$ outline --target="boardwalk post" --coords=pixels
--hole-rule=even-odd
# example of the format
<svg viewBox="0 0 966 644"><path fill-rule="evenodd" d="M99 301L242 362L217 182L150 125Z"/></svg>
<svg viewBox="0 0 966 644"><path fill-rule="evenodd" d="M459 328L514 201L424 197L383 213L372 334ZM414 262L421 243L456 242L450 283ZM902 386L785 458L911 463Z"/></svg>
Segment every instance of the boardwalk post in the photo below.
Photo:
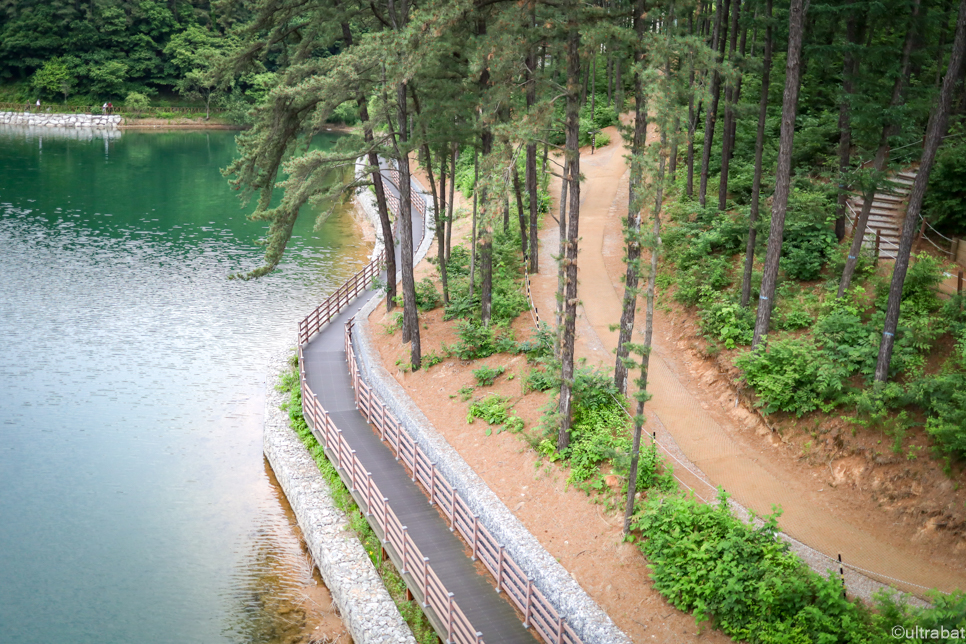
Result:
<svg viewBox="0 0 966 644"><path fill-rule="evenodd" d="M402 548L403 552L402 563L402 568L400 571L400 575L404 575L407 574L408 552L408 545L407 540L408 534L408 530L407 526L401 526L402 538Z"/></svg>
<svg viewBox="0 0 966 644"><path fill-rule="evenodd" d="M454 594L451 592L447 592L448 600L447 629L447 644L452 644L453 640L452 638L453 632L453 613L454 615L453 600Z"/></svg>
<svg viewBox="0 0 966 644"><path fill-rule="evenodd" d="M366 516L371 518L372 514L372 473L367 471L366 474L367 489L366 492Z"/></svg>
<svg viewBox="0 0 966 644"><path fill-rule="evenodd" d="M388 512L389 508L388 503L388 498L383 497L383 528L384 532L383 545L385 545L388 541L389 530L388 527Z"/></svg>
<svg viewBox="0 0 966 644"><path fill-rule="evenodd" d="M449 530L453 533L455 526L456 498L456 491L455 486L451 488L451 504L450 521L450 525Z"/></svg>
<svg viewBox="0 0 966 644"><path fill-rule="evenodd" d="M563 644L563 638L565 626L565 616L561 614L558 618L558 630L557 635L556 644Z"/></svg>
<svg viewBox="0 0 966 644"><path fill-rule="evenodd" d="M356 450L349 448L350 456L350 479L351 487L350 492L356 491L357 486L356 479L356 475L355 458Z"/></svg>
<svg viewBox="0 0 966 644"><path fill-rule="evenodd" d="M427 608L428 604L429 562L429 558L424 556L423 559L423 597L422 608Z"/></svg>
<svg viewBox="0 0 966 644"><path fill-rule="evenodd" d="M412 441L412 467L411 474L412 472L411 480L415 484L417 476L418 458L419 452L416 445L415 441Z"/></svg>
<svg viewBox="0 0 966 644"><path fill-rule="evenodd" d="M504 556L504 551L505 549L503 545L499 545L499 550L498 562L497 571L497 582L496 591L499 595L502 591L502 580L503 576Z"/></svg>
<svg viewBox="0 0 966 644"><path fill-rule="evenodd" d="M475 562L477 558L478 542L478 516L474 514L473 517L473 523L472 546L472 553L471 560Z"/></svg>
<svg viewBox="0 0 966 644"><path fill-rule="evenodd" d="M529 576L527 578L527 587L525 609L525 620L523 624L525 628L529 629L530 627L531 604L532 596L532 592L533 578Z"/></svg>

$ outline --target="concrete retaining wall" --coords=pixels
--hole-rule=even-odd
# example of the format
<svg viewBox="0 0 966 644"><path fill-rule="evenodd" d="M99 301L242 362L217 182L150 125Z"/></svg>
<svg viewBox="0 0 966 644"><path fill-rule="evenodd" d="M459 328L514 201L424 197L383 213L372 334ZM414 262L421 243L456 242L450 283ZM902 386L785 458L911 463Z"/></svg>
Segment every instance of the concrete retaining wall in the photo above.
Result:
<svg viewBox="0 0 966 644"><path fill-rule="evenodd" d="M121 123L123 119L120 115L65 114L27 112L0 112L0 125L14 125L48 127L73 128L116 129Z"/></svg>

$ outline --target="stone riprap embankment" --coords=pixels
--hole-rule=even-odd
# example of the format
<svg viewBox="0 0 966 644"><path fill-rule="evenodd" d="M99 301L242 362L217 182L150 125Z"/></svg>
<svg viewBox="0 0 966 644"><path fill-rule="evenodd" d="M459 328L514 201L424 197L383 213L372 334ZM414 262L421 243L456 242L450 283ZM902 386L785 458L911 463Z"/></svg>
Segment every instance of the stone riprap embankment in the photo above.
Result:
<svg viewBox="0 0 966 644"><path fill-rule="evenodd" d="M277 355L272 359L266 391L265 423L263 434L263 450L297 518L309 550L354 642L361 644L415 644L415 640L359 540L351 529L346 515L336 507L326 482L308 451L289 424L288 415L279 408L286 398L274 386L287 367L285 355Z"/></svg>
<svg viewBox="0 0 966 644"><path fill-rule="evenodd" d="M123 120L120 115L72 114L62 114L42 112L0 112L0 124L43 127L76 128L105 129L117 129Z"/></svg>

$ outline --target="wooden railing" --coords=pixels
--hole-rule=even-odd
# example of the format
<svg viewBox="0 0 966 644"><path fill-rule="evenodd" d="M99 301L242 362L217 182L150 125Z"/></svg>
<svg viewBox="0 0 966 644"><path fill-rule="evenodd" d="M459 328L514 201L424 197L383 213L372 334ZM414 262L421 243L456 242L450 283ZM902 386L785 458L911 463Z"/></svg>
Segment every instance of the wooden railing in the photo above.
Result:
<svg viewBox="0 0 966 644"><path fill-rule="evenodd" d="M303 345L326 324L359 295L364 292L372 285L373 281L381 272L385 259L385 248L382 253L345 282L299 323L299 344Z"/></svg>
<svg viewBox="0 0 966 644"><path fill-rule="evenodd" d="M103 113L103 107L99 105L66 105L54 103L43 103L40 107L39 112L34 102L28 103L0 103L0 111L11 111L22 112L29 108L30 113L82 114L95 114L99 115ZM203 107L150 106L136 111L142 115L165 113L192 114L205 114L207 110ZM131 113L135 111L119 105L112 109L111 114ZM211 114L221 113L221 109L210 109Z"/></svg>
<svg viewBox="0 0 966 644"><path fill-rule="evenodd" d="M528 628L533 627L547 644L582 644L581 640L543 594L534 586L532 578L526 575L491 534L456 491L437 470L435 466L361 377L355 360L351 339L351 331L354 319L346 323L346 352L357 407L367 420L374 425L381 439L386 442L409 472L411 480L420 484L427 493L431 505L438 505L444 516L448 518L451 530L458 530L472 551L473 560L479 559L494 577L497 593L506 592L511 601L524 615L524 625Z"/></svg>
<svg viewBox="0 0 966 644"><path fill-rule="evenodd" d="M381 272L385 262L387 249L383 248L382 253L344 283L299 323L299 344L303 345L316 333L359 295L367 290L371 285L373 281ZM386 193L389 210L398 214L399 210L398 198L390 193ZM423 204L421 214L425 215L425 202L418 193L412 192ZM426 233L425 221L420 239L416 246L421 246ZM390 173L395 172L398 179L398 171L390 170Z"/></svg>
<svg viewBox="0 0 966 644"><path fill-rule="evenodd" d="M330 461L335 466L385 547L391 548L400 562L400 572L410 589L416 591L422 607L432 609L446 633L448 642L463 644L483 644L482 634L474 629L452 593L448 592L433 569L429 558L424 556L408 534L408 530L394 513L387 499L373 480L372 474L367 470L310 388L305 377L303 347L298 350L303 414Z"/></svg>

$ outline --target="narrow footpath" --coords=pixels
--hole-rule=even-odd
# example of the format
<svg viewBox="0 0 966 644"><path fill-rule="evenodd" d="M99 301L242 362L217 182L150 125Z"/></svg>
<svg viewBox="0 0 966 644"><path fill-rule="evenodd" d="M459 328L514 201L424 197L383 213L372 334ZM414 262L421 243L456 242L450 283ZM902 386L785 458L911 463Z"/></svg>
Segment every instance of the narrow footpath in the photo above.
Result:
<svg viewBox="0 0 966 644"><path fill-rule="evenodd" d="M361 295L311 339L304 349L304 367L308 384L345 438L388 501L398 519L407 527L409 536L423 554L429 558L431 566L447 590L453 594L469 621L482 635L482 640L490 644L534 643L536 637L523 626L511 605L496 593L488 578L481 575L464 551L465 547L410 477L401 463L397 461L388 446L382 442L355 406L353 389L346 362L344 326L374 295L371 289ZM423 221L413 208L413 238L421 239L423 231ZM399 251L398 244L396 250L398 263Z"/></svg>
<svg viewBox="0 0 966 644"><path fill-rule="evenodd" d="M783 532L830 557L828 568L839 553L853 567L877 573L869 576L916 594L934 586L944 591L966 587L966 571L927 561L913 543L892 543L852 524L845 513L836 514L822 497L819 482L807 488L799 483L782 480L780 473L762 466L756 453L750 453L731 437L737 428L723 426L677 377L668 363L669 353L680 349L663 343L659 320L655 321L654 348L650 363L649 388L654 397L645 405L650 429L664 427L683 452L704 474L712 485L721 485L739 504L759 514L771 513L775 505L784 510L779 522ZM577 355L592 364L602 364L612 369L619 334L610 327L620 319L624 288L614 262L623 256L623 241L613 225L626 215L628 205L626 150L615 127L607 129L613 143L591 155L587 149L581 152L581 170L586 180L581 185L579 272L580 318L577 322ZM553 223L541 232L540 274L532 276L535 304L552 320L557 279L552 256L558 252L558 233ZM674 472L707 497L709 488L678 466ZM550 192L554 199L553 214L559 213L560 180L551 178ZM641 303L636 328L643 328L643 307Z"/></svg>

